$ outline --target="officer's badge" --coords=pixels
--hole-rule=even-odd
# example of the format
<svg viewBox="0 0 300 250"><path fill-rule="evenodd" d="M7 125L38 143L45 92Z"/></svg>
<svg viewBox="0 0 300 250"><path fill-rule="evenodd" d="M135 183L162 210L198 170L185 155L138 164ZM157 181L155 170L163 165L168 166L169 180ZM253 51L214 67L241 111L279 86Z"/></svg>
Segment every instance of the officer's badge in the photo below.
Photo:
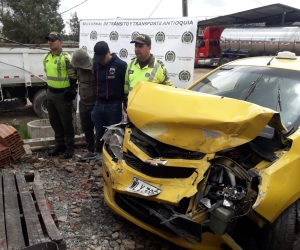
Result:
<svg viewBox="0 0 300 250"><path fill-rule="evenodd" d="M146 73L145 76L145 77L149 78L150 77L150 73Z"/></svg>
<svg viewBox="0 0 300 250"><path fill-rule="evenodd" d="M109 70L109 74L111 74L111 75L115 74L115 68L110 68Z"/></svg>
<svg viewBox="0 0 300 250"><path fill-rule="evenodd" d="M128 74L133 74L134 72L134 70L128 70Z"/></svg>

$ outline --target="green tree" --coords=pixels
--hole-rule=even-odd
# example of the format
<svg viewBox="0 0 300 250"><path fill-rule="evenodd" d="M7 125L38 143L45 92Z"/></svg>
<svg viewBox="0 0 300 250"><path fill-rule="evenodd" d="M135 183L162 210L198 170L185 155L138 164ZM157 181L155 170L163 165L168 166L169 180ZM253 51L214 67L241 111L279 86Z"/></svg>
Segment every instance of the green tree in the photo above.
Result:
<svg viewBox="0 0 300 250"><path fill-rule="evenodd" d="M4 11L7 7L7 0L0 0L0 20L2 23L2 19L3 17Z"/></svg>
<svg viewBox="0 0 300 250"><path fill-rule="evenodd" d="M60 0L1 0L2 7L0 6L1 10L0 15L1 21L3 25L2 31L3 35L9 39L22 43L33 44L45 43L45 37L49 32L54 31L61 32L64 28L64 23L62 18L58 11Z"/></svg>
<svg viewBox="0 0 300 250"><path fill-rule="evenodd" d="M66 22L69 24L70 28L70 35L69 33L71 40L75 41L79 41L79 30L80 24L77 14L77 12L73 13L75 14L70 13L71 17L70 21Z"/></svg>

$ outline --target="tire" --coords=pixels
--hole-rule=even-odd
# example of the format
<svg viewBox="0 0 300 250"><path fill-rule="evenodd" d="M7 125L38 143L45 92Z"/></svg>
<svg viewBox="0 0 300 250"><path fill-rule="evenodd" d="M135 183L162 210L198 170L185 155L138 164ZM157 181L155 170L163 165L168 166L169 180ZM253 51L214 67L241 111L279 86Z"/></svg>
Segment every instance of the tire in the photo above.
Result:
<svg viewBox="0 0 300 250"><path fill-rule="evenodd" d="M224 58L221 58L219 62L219 66L223 65L230 62L230 59L226 57L222 57Z"/></svg>
<svg viewBox="0 0 300 250"><path fill-rule="evenodd" d="M16 98L9 100L5 100L1 102L0 103L0 111L6 111L15 110L23 107L27 104L27 100L24 96L24 98Z"/></svg>
<svg viewBox="0 0 300 250"><path fill-rule="evenodd" d="M32 102L33 107L36 114L41 118L48 118L47 104L46 91L45 89L40 89L42 90L37 91L33 97Z"/></svg>
<svg viewBox="0 0 300 250"><path fill-rule="evenodd" d="M293 246L295 240L296 224L297 219L296 208L296 203L294 203L283 212L276 220L273 224L268 224L263 227L260 240L259 249L264 250L268 249L269 250L291 250Z"/></svg>

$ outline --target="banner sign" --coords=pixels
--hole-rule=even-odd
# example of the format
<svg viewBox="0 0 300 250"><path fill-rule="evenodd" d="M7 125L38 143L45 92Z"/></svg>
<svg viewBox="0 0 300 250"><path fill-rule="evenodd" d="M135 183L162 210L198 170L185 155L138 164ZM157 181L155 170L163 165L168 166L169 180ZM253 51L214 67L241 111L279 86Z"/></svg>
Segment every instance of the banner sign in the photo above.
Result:
<svg viewBox="0 0 300 250"><path fill-rule="evenodd" d="M194 63L196 39L197 22L196 18L183 17L179 18L147 19L124 19L120 18L114 19L80 20L80 47L86 49L91 57L93 57L93 49L95 44L99 41L106 41L108 44L112 53L116 53L121 59L129 63L131 59L135 57L134 44L129 43L139 34L146 34L150 36L152 44L151 47L151 53L165 64L170 78L174 86L184 88L190 85L193 81Z"/></svg>

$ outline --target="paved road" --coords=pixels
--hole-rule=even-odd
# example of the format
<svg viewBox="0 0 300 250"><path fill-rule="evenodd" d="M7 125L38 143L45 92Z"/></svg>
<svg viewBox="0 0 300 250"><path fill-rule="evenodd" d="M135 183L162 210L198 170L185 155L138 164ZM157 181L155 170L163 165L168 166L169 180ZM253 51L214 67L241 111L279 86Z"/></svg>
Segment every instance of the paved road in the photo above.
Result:
<svg viewBox="0 0 300 250"><path fill-rule="evenodd" d="M18 124L22 122L28 122L33 120L40 119L39 118L35 113L31 104L27 104L26 106L18 110L5 112L0 113L0 123ZM197 68L194 70L194 74L193 79L194 81L198 79L202 76L211 71L214 68Z"/></svg>

